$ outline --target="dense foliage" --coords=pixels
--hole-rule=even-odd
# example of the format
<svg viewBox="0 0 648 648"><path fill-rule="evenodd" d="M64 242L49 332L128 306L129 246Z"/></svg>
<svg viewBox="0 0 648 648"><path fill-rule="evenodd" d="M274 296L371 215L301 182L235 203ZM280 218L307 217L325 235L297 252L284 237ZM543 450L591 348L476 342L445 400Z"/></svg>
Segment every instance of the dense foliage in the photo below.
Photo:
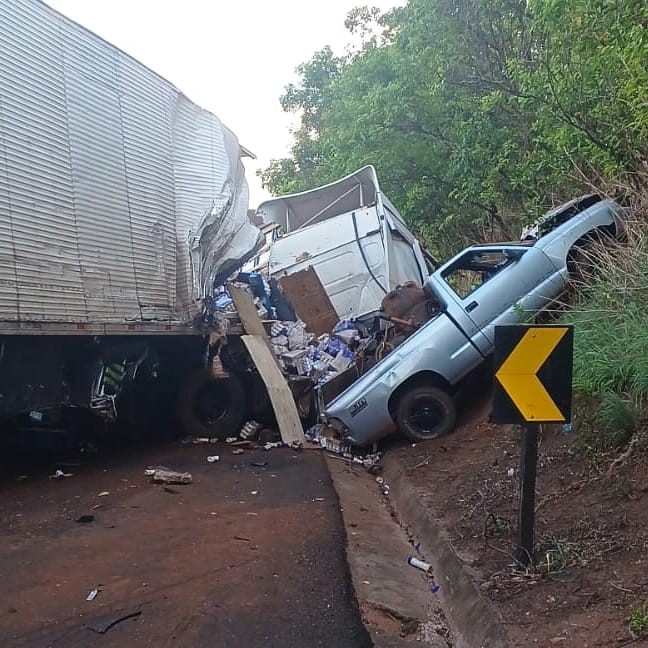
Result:
<svg viewBox="0 0 648 648"><path fill-rule="evenodd" d="M629 229L629 245L617 249L601 246L589 250L583 265L597 270L595 280L579 288L569 308L562 316L562 321L575 326L574 372L574 389L580 395L578 413L589 449L605 450L622 446L633 438L637 439L646 432L648 409L648 356L645 351L648 340L648 282L648 235L645 224L634 223Z"/></svg>
<svg viewBox="0 0 648 648"><path fill-rule="evenodd" d="M518 234L521 220L528 220L544 209L591 189L637 191L646 180L645 158L648 147L648 4L644 0L410 0L406 6L384 14L366 7L351 11L346 25L362 45L343 57L335 56L330 49L324 49L298 68L299 82L287 87L281 101L285 110L298 114L300 120L290 158L273 161L262 174L263 183L275 194L291 193L324 184L366 164L375 164L384 190L423 237L433 253L443 257L467 242Z"/></svg>

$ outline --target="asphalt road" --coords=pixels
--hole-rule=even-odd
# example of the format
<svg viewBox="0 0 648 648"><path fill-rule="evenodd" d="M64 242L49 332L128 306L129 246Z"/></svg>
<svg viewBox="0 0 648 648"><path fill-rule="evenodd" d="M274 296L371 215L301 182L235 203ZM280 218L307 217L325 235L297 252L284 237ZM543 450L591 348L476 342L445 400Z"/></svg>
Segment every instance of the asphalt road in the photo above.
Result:
<svg viewBox="0 0 648 648"><path fill-rule="evenodd" d="M6 461L0 495L0 645L6 647L167 646L249 648L325 647L348 648L370 646L370 639L361 624L344 555L344 535L339 507L322 455L315 451L296 452L286 449L248 451L236 457L227 445L168 445L99 455L78 466L63 468L75 475L61 480L47 479L58 464L21 466ZM149 483L143 472L148 465L162 465L193 474L193 484L167 488ZM121 622L102 635L87 627L105 617L136 612L140 615ZM94 515L92 523L75 522L81 515ZM100 590L93 602L85 598L94 587ZM207 455L220 454L219 463L207 463ZM252 462L267 462L267 466L252 466ZM28 474L26 479L17 480L18 473Z"/></svg>

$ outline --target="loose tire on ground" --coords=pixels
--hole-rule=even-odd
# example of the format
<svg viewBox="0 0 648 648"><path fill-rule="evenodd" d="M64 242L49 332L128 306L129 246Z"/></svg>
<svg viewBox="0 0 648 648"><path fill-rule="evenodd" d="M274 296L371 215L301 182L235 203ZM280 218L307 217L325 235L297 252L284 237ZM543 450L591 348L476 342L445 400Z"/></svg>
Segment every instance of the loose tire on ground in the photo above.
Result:
<svg viewBox="0 0 648 648"><path fill-rule="evenodd" d="M237 434L245 416L246 410L244 389L240 378L234 373L225 378L215 378L209 369L202 369L194 374L188 379L180 393L178 408L178 416L180 424L185 434L207 437L216 437L222 439Z"/></svg>
<svg viewBox="0 0 648 648"><path fill-rule="evenodd" d="M456 408L453 398L441 389L429 386L418 386L410 389L401 396L396 411L396 423L401 433L411 441L416 442L432 439L450 433L456 424Z"/></svg>

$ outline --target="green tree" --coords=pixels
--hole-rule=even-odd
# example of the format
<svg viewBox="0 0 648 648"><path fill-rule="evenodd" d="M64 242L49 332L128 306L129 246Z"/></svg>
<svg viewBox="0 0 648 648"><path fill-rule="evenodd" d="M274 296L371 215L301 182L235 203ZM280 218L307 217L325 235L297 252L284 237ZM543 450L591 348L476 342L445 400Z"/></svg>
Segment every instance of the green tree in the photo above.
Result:
<svg viewBox="0 0 648 648"><path fill-rule="evenodd" d="M467 242L516 235L520 224L551 204L591 189L592 185L637 187L645 181L644 163L648 125L648 35L648 7L636 0L410 0L407 5L384 15L367 7L351 11L346 24L354 35L362 37L362 45L346 57L337 57L327 48L299 67L299 83L289 86L281 100L284 108L300 115L300 127L295 133L290 159L274 161L262 175L263 183L276 194L287 193L323 184L370 163L376 166L383 187L410 223L422 233L433 253L445 255Z"/></svg>

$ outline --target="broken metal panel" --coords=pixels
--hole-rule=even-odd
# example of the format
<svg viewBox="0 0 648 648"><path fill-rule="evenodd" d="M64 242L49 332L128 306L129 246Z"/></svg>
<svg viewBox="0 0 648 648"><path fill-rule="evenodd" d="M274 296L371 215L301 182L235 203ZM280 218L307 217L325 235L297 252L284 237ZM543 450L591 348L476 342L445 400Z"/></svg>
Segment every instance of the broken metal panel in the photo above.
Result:
<svg viewBox="0 0 648 648"><path fill-rule="evenodd" d="M188 321L199 312L199 300L212 291L211 281L236 268L261 242L260 232L247 221L247 189L237 140L215 116L194 105L173 86L124 53L36 0L0 0L0 253L0 320L117 323L151 320Z"/></svg>

